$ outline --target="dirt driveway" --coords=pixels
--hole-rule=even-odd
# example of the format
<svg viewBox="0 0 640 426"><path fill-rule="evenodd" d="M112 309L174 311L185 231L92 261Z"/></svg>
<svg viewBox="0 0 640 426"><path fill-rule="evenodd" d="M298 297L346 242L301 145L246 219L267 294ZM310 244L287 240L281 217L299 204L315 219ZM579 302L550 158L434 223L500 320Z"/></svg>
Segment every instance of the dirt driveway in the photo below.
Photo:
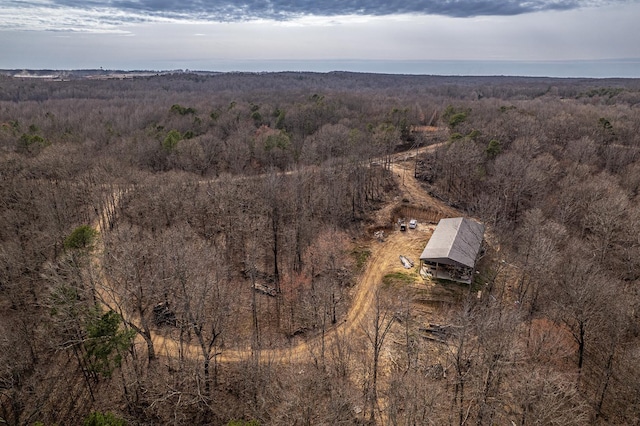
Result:
<svg viewBox="0 0 640 426"><path fill-rule="evenodd" d="M417 228L401 232L396 230L388 232L383 242L372 239L367 243L371 254L364 271L353 289L352 305L343 321L337 325L330 328L321 336L316 336L286 348L260 350L260 360L274 362L291 362L308 360L322 348L327 348L338 338L348 338L362 330L368 313L372 309L374 292L387 274L406 271L400 262L399 255L407 256L415 262L419 262L419 256L434 227L420 223ZM394 200L378 212L377 219L387 225L393 209L402 204L407 204L420 208L437 209L447 216L456 216L456 211L428 194L414 177L412 159L418 152L411 152L396 155L391 171L399 186L399 194ZM153 332L152 339L157 355L175 357L181 356L197 359L202 356L199 347L193 344L185 344ZM217 358L217 362L234 362L248 359L255 353L249 348L232 349L227 347ZM107 294L103 294L103 299L110 305L117 304ZM431 146L419 150L423 152L435 148ZM100 265L96 264L98 256L94 259L94 266L99 269ZM100 223L96 225L100 230L105 224Z"/></svg>

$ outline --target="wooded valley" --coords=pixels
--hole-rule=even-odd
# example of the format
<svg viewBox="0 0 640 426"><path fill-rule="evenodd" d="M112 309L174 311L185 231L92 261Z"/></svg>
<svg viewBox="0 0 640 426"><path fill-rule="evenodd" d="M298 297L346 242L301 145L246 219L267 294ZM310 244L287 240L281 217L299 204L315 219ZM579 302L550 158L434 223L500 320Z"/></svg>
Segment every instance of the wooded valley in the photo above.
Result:
<svg viewBox="0 0 640 426"><path fill-rule="evenodd" d="M123 79L76 79L60 81L0 76L0 422L12 425L98 424L253 425L307 424L476 425L493 424L640 425L640 80L376 75L337 73L181 73ZM435 221L425 214L416 230L401 234L394 226L399 212L468 216L486 225L486 248L471 286L425 279L415 270L403 270L397 256L423 250ZM388 239L374 237L382 229Z"/></svg>

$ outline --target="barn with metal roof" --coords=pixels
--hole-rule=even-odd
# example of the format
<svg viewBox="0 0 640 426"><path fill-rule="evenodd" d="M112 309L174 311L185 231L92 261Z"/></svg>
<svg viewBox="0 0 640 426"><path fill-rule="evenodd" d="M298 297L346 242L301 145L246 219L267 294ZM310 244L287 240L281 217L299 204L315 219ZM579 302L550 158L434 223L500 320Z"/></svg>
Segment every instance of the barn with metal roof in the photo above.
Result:
<svg viewBox="0 0 640 426"><path fill-rule="evenodd" d="M484 236L484 225L471 219L459 217L441 219L422 253L420 257L422 265L421 270L424 275L466 283L471 283L476 261L481 249Z"/></svg>

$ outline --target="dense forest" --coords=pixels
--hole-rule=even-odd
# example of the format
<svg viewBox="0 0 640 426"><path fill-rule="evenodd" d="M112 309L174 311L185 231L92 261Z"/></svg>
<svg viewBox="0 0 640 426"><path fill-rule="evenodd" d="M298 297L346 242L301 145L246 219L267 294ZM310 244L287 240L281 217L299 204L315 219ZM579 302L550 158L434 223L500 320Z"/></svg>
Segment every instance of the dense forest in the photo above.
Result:
<svg viewBox="0 0 640 426"><path fill-rule="evenodd" d="M212 424L219 425L318 424L515 424L640 424L640 80L414 76L337 73L198 74L185 72L120 79L77 78L66 81L0 76L0 422L8 424ZM375 290L363 296L369 309L355 324L350 313L361 303L359 290L376 260L376 230L395 233L388 206L412 207L396 162L409 170L428 199L486 224L486 253L471 286L429 282L415 272L377 276ZM448 298L421 304L428 288L451 290ZM434 323L446 325L427 336Z"/></svg>

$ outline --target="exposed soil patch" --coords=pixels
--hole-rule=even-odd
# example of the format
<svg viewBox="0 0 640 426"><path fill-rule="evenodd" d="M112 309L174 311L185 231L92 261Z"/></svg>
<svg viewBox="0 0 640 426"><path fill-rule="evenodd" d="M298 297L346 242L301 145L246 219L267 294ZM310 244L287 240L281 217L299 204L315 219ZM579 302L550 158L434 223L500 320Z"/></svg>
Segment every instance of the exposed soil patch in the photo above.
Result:
<svg viewBox="0 0 640 426"><path fill-rule="evenodd" d="M422 223L433 224L437 224L439 220L448 216L443 212L434 208L416 206L408 204L403 204L393 209L391 221L396 221L401 218L407 220L412 219L416 219Z"/></svg>

